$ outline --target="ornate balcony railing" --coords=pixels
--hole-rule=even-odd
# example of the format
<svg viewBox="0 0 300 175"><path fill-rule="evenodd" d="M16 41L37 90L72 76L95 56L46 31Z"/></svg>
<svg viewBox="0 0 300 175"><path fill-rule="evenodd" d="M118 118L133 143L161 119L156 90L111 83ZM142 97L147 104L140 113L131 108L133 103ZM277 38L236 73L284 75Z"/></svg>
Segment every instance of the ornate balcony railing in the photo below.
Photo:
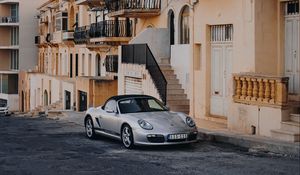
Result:
<svg viewBox="0 0 300 175"><path fill-rule="evenodd" d="M128 20L107 20L103 21L99 21L101 22L91 24L90 31L89 29L89 34L90 38L110 37L132 37L132 21Z"/></svg>
<svg viewBox="0 0 300 175"><path fill-rule="evenodd" d="M105 0L107 9L108 9L111 14L109 15L112 16L133 17L152 16L159 15L161 7L161 0Z"/></svg>
<svg viewBox="0 0 300 175"><path fill-rule="evenodd" d="M89 41L89 32L90 26L85 26L81 27L77 27L75 30L74 35L74 42L77 44L87 44Z"/></svg>
<svg viewBox="0 0 300 175"><path fill-rule="evenodd" d="M234 74L234 94L233 98L235 102L247 104L251 104L265 106L270 106L279 107L286 106L288 101L288 77L275 77L249 73L242 73L240 74Z"/></svg>

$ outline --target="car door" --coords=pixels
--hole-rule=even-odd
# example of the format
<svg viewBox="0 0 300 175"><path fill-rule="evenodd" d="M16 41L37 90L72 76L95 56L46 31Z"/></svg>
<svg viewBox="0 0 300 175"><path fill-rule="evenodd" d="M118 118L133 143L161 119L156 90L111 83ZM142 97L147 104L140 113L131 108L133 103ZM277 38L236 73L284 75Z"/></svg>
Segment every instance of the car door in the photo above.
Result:
<svg viewBox="0 0 300 175"><path fill-rule="evenodd" d="M119 113L118 115L117 107L117 103L114 99L110 100L105 104L103 113L102 114L100 117L100 122L105 132L115 135L119 135L120 133L120 129L121 121Z"/></svg>

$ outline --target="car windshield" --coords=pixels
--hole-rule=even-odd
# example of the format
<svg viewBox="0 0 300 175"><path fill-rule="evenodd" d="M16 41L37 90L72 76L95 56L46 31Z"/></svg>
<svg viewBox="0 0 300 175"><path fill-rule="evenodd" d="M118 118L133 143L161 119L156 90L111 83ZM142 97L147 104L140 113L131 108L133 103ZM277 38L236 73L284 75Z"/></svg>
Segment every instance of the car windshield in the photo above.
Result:
<svg viewBox="0 0 300 175"><path fill-rule="evenodd" d="M0 107L6 107L6 104L4 103L0 103Z"/></svg>
<svg viewBox="0 0 300 175"><path fill-rule="evenodd" d="M153 98L131 98L133 99L128 99L119 101L119 108L121 113L131 113L146 112L165 111L169 110L159 101Z"/></svg>

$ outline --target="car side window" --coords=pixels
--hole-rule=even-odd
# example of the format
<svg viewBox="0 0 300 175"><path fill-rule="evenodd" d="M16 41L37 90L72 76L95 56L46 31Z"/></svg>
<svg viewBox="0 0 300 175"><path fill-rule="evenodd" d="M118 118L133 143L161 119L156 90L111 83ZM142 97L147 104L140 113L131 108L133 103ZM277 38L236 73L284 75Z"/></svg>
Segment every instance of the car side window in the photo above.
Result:
<svg viewBox="0 0 300 175"><path fill-rule="evenodd" d="M104 109L105 111L116 112L117 112L117 108L116 104L117 104L115 100L111 100L107 102Z"/></svg>

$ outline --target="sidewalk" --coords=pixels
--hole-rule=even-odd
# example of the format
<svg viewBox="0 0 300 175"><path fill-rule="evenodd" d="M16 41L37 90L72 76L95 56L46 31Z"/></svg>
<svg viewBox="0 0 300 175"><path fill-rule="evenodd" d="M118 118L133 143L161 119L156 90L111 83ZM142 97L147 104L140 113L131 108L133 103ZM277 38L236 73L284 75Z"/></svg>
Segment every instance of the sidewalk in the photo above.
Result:
<svg viewBox="0 0 300 175"><path fill-rule="evenodd" d="M196 121L198 128L199 136L202 140L211 141L230 144L248 149L254 152L268 152L295 156L300 157L300 142L294 143L281 141L266 137L255 135L251 135L232 132L227 129L225 125L201 119L197 119Z"/></svg>
<svg viewBox="0 0 300 175"><path fill-rule="evenodd" d="M230 144L248 149L254 152L268 152L295 156L300 157L300 143L295 143L285 142L273 139L268 137L264 137L255 135L251 135L236 133L228 131L225 125L206 120L201 119L197 119L196 121L199 133L199 139L213 142L217 142ZM62 112L62 115L58 116L59 120L64 120L75 123L84 127L84 112L77 112L71 111L69 112Z"/></svg>

